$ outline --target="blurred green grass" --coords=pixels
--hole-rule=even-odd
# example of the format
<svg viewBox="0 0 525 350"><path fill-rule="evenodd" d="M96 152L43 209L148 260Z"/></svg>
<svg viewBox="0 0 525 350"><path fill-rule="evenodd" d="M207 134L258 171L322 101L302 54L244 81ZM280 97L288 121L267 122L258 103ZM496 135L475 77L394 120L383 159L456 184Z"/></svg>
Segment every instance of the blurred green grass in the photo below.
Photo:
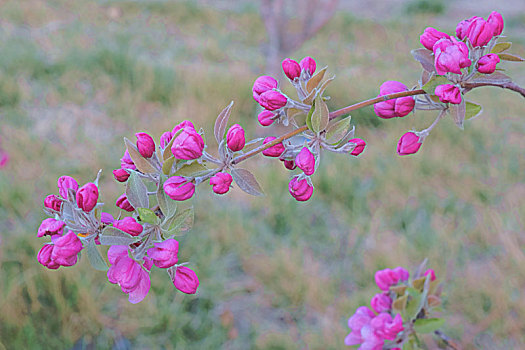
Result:
<svg viewBox="0 0 525 350"><path fill-rule="evenodd" d="M251 84L263 69L264 28L254 7L246 6L240 11L219 10L192 2L70 1L4 1L0 8L2 32L0 39L0 96L2 145L11 155L11 164L0 173L0 291L0 345L8 349L130 346L134 348L187 349L287 349L291 348L342 349L347 318L376 292L372 276L376 269L397 266L415 267L425 256L445 283L445 331L467 348L518 348L525 343L525 302L522 297L525 286L524 221L525 208L523 99L516 94L489 88L471 93L473 100L483 102L484 114L460 131L448 120L443 121L414 157L396 157L395 148L398 137L411 127L424 128L434 117L423 112L395 121L379 120L370 107L352 114L358 135L369 142L364 155L358 158L327 155L314 179L316 193L310 203L296 203L287 192L288 175L282 165L267 159L255 159L246 165L255 171L267 194L264 198L251 198L236 189L225 198L210 194L205 185L195 198L196 225L181 241L180 261L189 260L202 281L197 297L176 293L167 276L155 270L150 295L138 305L130 305L118 287L108 283L104 273L93 271L83 257L77 267L48 271L36 262L36 254L44 241L36 239L35 231L44 216L40 207L44 196L55 191L57 178L66 173L85 183L103 169L102 196L113 214L118 213L112 202L124 189L113 181L110 171L118 166L123 150L122 137L144 130L157 137L182 119L191 119L210 134L215 116L231 99L236 100L232 120L245 126L249 134L265 135L269 132L256 126L256 104L251 97ZM410 84L418 79L419 67L410 57L409 50L418 46L419 34L430 22L450 33L454 28L440 25L438 16L417 15L405 20L392 19L379 23L341 13L297 53L296 59L309 53L338 76L329 90L331 109L375 96L382 81L393 79ZM510 63L505 66L518 83L525 85L524 69ZM524 43L509 26L505 31L510 40L518 42L513 51L524 56Z"/></svg>

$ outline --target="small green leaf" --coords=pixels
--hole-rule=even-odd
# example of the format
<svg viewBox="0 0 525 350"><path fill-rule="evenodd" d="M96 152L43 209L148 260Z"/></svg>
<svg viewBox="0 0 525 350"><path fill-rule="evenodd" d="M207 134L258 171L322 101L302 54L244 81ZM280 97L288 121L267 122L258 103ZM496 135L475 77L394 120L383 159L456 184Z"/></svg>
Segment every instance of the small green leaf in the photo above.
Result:
<svg viewBox="0 0 525 350"><path fill-rule="evenodd" d="M418 333L431 333L443 326L443 325L445 321L444 319L436 318L430 318L428 319L417 319L414 323L414 330Z"/></svg>
<svg viewBox="0 0 525 350"><path fill-rule="evenodd" d="M256 196L263 196L264 194L261 188L254 175L249 171L245 169L239 168L235 168L230 171L233 179L240 189L249 194Z"/></svg>
<svg viewBox="0 0 525 350"><path fill-rule="evenodd" d="M163 160L165 161L170 158L173 154L171 150L171 148L175 140L183 130L184 129L179 129L176 133L172 135L172 139L170 141L165 147L163 153Z"/></svg>
<svg viewBox="0 0 525 350"><path fill-rule="evenodd" d="M137 208L138 214L139 212L140 221L154 225L158 224L159 223L159 219L157 216L151 209L147 208Z"/></svg>
<svg viewBox="0 0 525 350"><path fill-rule="evenodd" d="M345 136L348 131L350 127L351 119L351 115L333 123L327 128L326 135L325 139L326 139L328 143L333 144L337 143Z"/></svg>
<svg viewBox="0 0 525 350"><path fill-rule="evenodd" d="M404 295L400 297L393 301L392 305L392 309L397 312L400 313L404 312L405 309L407 304L408 296L409 295Z"/></svg>
<svg viewBox="0 0 525 350"><path fill-rule="evenodd" d="M167 236L180 232L185 232L191 229L193 225L194 217L194 211L193 207L191 207L186 209L174 216L163 222L161 228L166 237Z"/></svg>
<svg viewBox="0 0 525 350"><path fill-rule="evenodd" d="M147 193L147 188L138 174L134 171L130 171L130 176L128 179L126 187L126 195L128 200L133 207L136 208L142 207L143 208L149 207L149 201Z"/></svg>
<svg viewBox="0 0 525 350"><path fill-rule="evenodd" d="M128 245L133 243L137 241L137 238L132 236L127 233L112 226L107 226L99 237L100 243L103 245Z"/></svg>
<svg viewBox="0 0 525 350"><path fill-rule="evenodd" d="M511 47L512 43L510 42L500 42L502 43L497 43L493 48L490 53L500 53L507 50Z"/></svg>
<svg viewBox="0 0 525 350"><path fill-rule="evenodd" d="M171 217L176 211L177 206L176 201L172 200L168 197L163 188L164 183L166 179L164 176L160 176L160 179L158 187L156 197L157 195L157 201L160 208L165 217Z"/></svg>
<svg viewBox="0 0 525 350"><path fill-rule="evenodd" d="M328 126L329 120L329 111L328 107L324 101L321 96L318 95L315 100L315 105L316 107L312 115L311 120L312 131L318 134L322 131Z"/></svg>
<svg viewBox="0 0 525 350"><path fill-rule="evenodd" d="M466 101L466 107L465 120L467 120L476 117L482 113L483 109L481 105L468 101Z"/></svg>
<svg viewBox="0 0 525 350"><path fill-rule="evenodd" d="M103 271L107 271L108 267L106 263L102 257L95 244L94 240L89 240L86 247L88 259L90 263L96 270Z"/></svg>
<svg viewBox="0 0 525 350"><path fill-rule="evenodd" d="M450 84L449 80L444 76L438 76L433 76L432 77L422 88L426 93L430 95L434 95L436 87L440 85L449 84Z"/></svg>
<svg viewBox="0 0 525 350"><path fill-rule="evenodd" d="M312 127L312 123L311 118L312 120L312 116L315 110L315 101L314 101L307 115L306 120L306 125L308 126L309 130L311 130L313 131Z"/></svg>
<svg viewBox="0 0 525 350"><path fill-rule="evenodd" d="M172 156L165 160L162 167L162 173L168 176L170 175L173 164L175 160L175 158L176 157Z"/></svg>
<svg viewBox="0 0 525 350"><path fill-rule="evenodd" d="M405 319L415 319L420 310L419 306L420 306L422 294L416 291L417 294L411 294L411 296L410 300L408 300L403 317Z"/></svg>
<svg viewBox="0 0 525 350"><path fill-rule="evenodd" d="M501 60L512 61L517 62L521 62L525 60L521 57L517 55L511 54L500 53L498 55Z"/></svg>
<svg viewBox="0 0 525 350"><path fill-rule="evenodd" d="M308 80L306 87L307 92L309 93L313 91L314 89L318 87L324 77L325 74L328 67L325 67L322 69Z"/></svg>
<svg viewBox="0 0 525 350"><path fill-rule="evenodd" d="M204 165L197 162L192 162L192 163L184 165L174 173L175 175L180 176L187 177L191 177L196 173L197 173L208 170L208 168Z"/></svg>

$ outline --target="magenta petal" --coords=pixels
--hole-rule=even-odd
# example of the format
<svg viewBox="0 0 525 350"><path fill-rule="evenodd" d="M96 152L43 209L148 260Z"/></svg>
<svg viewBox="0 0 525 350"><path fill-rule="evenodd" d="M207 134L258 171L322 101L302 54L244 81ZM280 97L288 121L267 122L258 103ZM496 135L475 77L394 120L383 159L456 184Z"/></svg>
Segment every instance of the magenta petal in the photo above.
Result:
<svg viewBox="0 0 525 350"><path fill-rule="evenodd" d="M148 293L151 285L150 278L149 274L146 271L142 270L141 273L141 278L139 283L137 287L133 291L129 292L129 299L128 297L129 302L133 303L134 304L138 303L144 299Z"/></svg>
<svg viewBox="0 0 525 350"><path fill-rule="evenodd" d="M124 256L128 256L128 247L123 245L116 245L110 247L107 253L109 263L113 265L119 257Z"/></svg>

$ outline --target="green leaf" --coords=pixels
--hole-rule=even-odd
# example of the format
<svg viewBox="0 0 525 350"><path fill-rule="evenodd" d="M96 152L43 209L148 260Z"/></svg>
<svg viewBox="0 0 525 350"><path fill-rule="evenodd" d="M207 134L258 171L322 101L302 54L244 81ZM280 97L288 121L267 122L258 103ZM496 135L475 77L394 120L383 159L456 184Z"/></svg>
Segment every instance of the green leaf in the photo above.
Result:
<svg viewBox="0 0 525 350"><path fill-rule="evenodd" d="M95 244L94 240L89 240L87 243L86 249L89 262L96 270L103 271L107 271L108 267L106 263L102 257Z"/></svg>
<svg viewBox="0 0 525 350"><path fill-rule="evenodd" d="M434 95L435 91L435 89L437 86L450 83L448 79L444 76L439 76L434 75L422 88L426 93L430 95Z"/></svg>
<svg viewBox="0 0 525 350"><path fill-rule="evenodd" d="M138 214L139 212L140 221L154 225L158 224L159 223L159 219L157 216L151 209L147 208L137 208Z"/></svg>
<svg viewBox="0 0 525 350"><path fill-rule="evenodd" d="M306 87L307 92L309 93L313 91L314 89L318 87L324 77L325 74L328 67L325 67L322 69L308 80Z"/></svg>
<svg viewBox="0 0 525 350"><path fill-rule="evenodd" d="M156 197L157 195L157 201L160 208L165 217L172 217L176 211L177 205L175 201L168 197L163 188L164 183L166 179L164 176L160 176L159 186L158 187Z"/></svg>
<svg viewBox="0 0 525 350"><path fill-rule="evenodd" d="M345 118L333 123L327 128L326 135L325 139L326 139L328 143L333 144L337 143L345 136L348 131L350 127L351 120L351 116L344 117Z"/></svg>
<svg viewBox="0 0 525 350"><path fill-rule="evenodd" d="M419 307L422 299L422 295L418 292L413 289L412 290L416 292L414 293L410 291L412 289L410 288L406 290L408 290L411 297L409 301L408 301L405 309L405 313L403 315L403 319L414 319L417 315L419 313L420 309Z"/></svg>
<svg viewBox="0 0 525 350"><path fill-rule="evenodd" d="M312 116L315 110L315 101L314 101L307 115L306 120L306 124L308 127L308 129L313 131L312 126L312 121L311 123Z"/></svg>
<svg viewBox="0 0 525 350"><path fill-rule="evenodd" d="M216 139L216 140L219 144L224 137L229 118L231 114L231 110L233 106L234 102L232 100L231 102L227 107L223 109L217 118L215 123L214 130L214 135Z"/></svg>
<svg viewBox="0 0 525 350"><path fill-rule="evenodd" d="M414 344L414 340L412 339L409 340L403 343L403 345L402 350L413 350L417 349Z"/></svg>
<svg viewBox="0 0 525 350"><path fill-rule="evenodd" d="M466 101L466 107L465 120L471 119L476 117L482 113L483 109L481 105L468 101Z"/></svg>
<svg viewBox="0 0 525 350"><path fill-rule="evenodd" d="M500 53L510 48L512 44L511 42L500 42L502 43L497 43L492 49L490 53Z"/></svg>
<svg viewBox="0 0 525 350"><path fill-rule="evenodd" d="M99 237L100 243L103 245L128 245L133 243L137 241L137 238L134 237L123 231L116 228L112 226L107 226L102 232L102 233Z"/></svg>
<svg viewBox="0 0 525 350"><path fill-rule="evenodd" d="M521 62L525 60L521 57L517 55L511 54L500 53L498 55L501 60L512 61L517 62Z"/></svg>
<svg viewBox="0 0 525 350"><path fill-rule="evenodd" d="M429 319L417 319L414 323L414 330L418 333L431 333L443 326L443 325L445 321L444 319L436 318L431 318Z"/></svg>
<svg viewBox="0 0 525 350"><path fill-rule="evenodd" d="M233 179L240 189L249 194L256 196L263 196L264 194L261 188L254 175L249 171L245 169L239 168L235 168L230 171Z"/></svg>
<svg viewBox="0 0 525 350"><path fill-rule="evenodd" d="M149 201L147 193L147 188L140 177L135 171L131 171L127 182L126 189L126 194L127 198L131 205L135 208L145 208L149 207Z"/></svg>
<svg viewBox="0 0 525 350"><path fill-rule="evenodd" d="M328 126L329 120L329 111L328 107L324 101L321 96L318 95L315 100L315 105L316 107L311 117L311 121L312 131L318 134L322 131Z"/></svg>
<svg viewBox="0 0 525 350"><path fill-rule="evenodd" d="M171 148L175 140L183 130L184 129L179 129L176 133L172 135L172 139L170 141L165 147L163 152L162 159L165 161L170 158L173 154L171 150Z"/></svg>
<svg viewBox="0 0 525 350"><path fill-rule="evenodd" d="M184 165L174 173L174 175L186 177L190 177L194 176L195 173L198 173L203 171L207 171L208 169L206 166L197 162L191 162L193 163L186 164Z"/></svg>
<svg viewBox="0 0 525 350"><path fill-rule="evenodd" d="M392 309L397 312L402 313L403 313L406 307L408 298L408 295L404 295L394 300L392 304Z"/></svg>
<svg viewBox="0 0 525 350"><path fill-rule="evenodd" d="M173 164L175 160L175 158L176 157L172 156L165 160L162 166L162 173L168 176L170 175Z"/></svg>
<svg viewBox="0 0 525 350"><path fill-rule="evenodd" d="M194 217L194 211L193 207L191 207L186 209L174 216L165 221L161 226L163 233L167 236L180 232L185 232L190 230L193 225Z"/></svg>
<svg viewBox="0 0 525 350"><path fill-rule="evenodd" d="M129 154L135 165L139 171L145 174L150 173L156 173L156 169L152 165L149 160L148 160L141 155L134 144L128 139L124 138L125 143Z"/></svg>

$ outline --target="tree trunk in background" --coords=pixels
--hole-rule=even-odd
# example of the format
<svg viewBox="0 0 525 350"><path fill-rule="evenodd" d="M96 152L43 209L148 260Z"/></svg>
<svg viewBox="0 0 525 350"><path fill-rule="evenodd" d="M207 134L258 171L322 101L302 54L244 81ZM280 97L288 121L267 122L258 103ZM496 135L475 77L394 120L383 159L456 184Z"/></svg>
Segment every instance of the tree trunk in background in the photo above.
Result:
<svg viewBox="0 0 525 350"><path fill-rule="evenodd" d="M282 60L301 47L305 41L311 38L325 25L326 25L336 12L340 0L261 0L260 5L260 13L266 28L268 39L268 45L265 52L266 58L266 65L265 74L280 78L282 77L281 66Z"/></svg>

